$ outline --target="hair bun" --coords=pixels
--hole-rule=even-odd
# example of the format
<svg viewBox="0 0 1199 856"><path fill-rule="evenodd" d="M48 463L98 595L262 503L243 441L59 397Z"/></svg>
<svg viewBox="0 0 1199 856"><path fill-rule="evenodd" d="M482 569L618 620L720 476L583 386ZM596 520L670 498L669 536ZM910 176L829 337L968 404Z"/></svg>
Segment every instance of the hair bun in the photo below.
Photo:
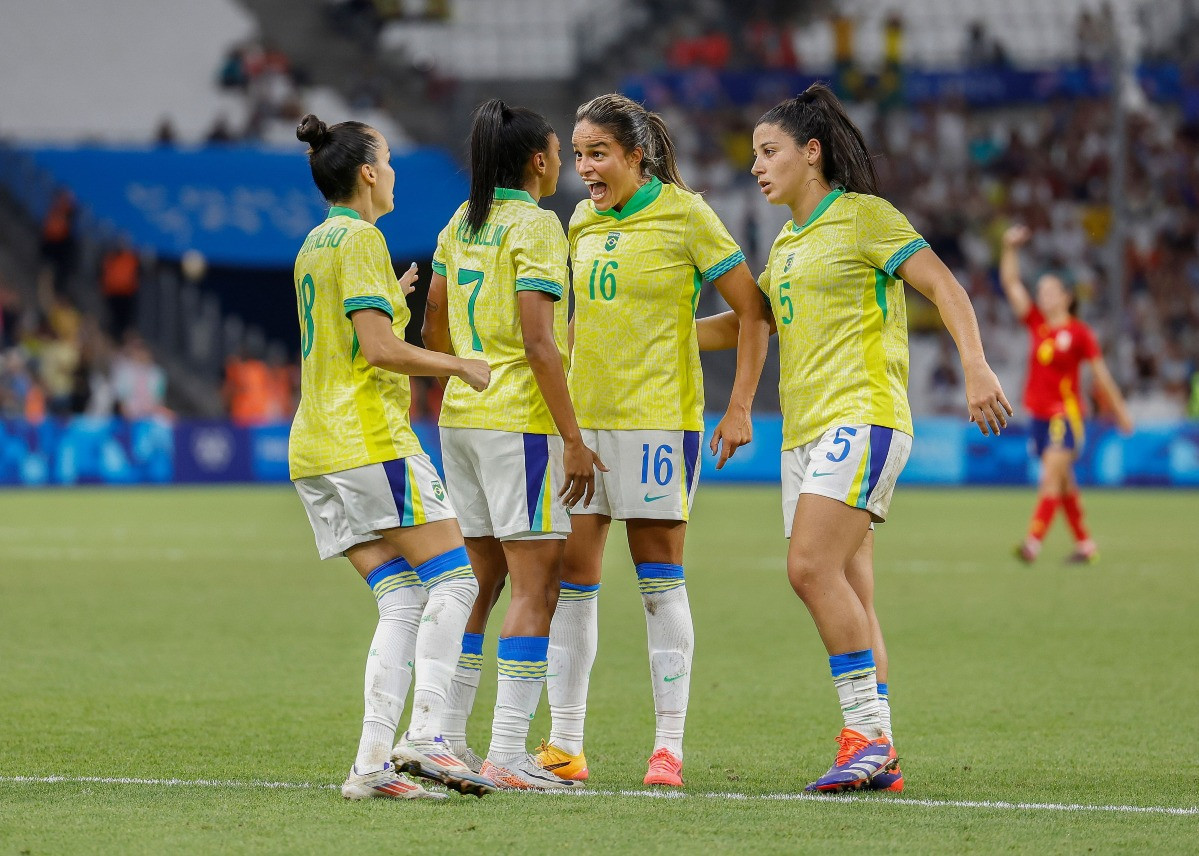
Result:
<svg viewBox="0 0 1199 856"><path fill-rule="evenodd" d="M324 144L327 137L328 131L327 125L313 114L306 114L296 128L296 135L299 140L308 143L314 152Z"/></svg>

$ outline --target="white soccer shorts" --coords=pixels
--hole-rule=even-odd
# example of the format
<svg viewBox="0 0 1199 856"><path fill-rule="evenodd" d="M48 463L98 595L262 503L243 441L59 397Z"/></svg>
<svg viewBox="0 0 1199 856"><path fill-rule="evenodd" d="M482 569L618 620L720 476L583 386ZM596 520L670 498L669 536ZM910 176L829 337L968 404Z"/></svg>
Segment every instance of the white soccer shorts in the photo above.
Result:
<svg viewBox="0 0 1199 856"><path fill-rule="evenodd" d="M297 479L294 483L313 529L320 558L327 559L343 555L350 547L381 538L379 530L401 527L409 527L456 516L440 476L427 456L421 454L323 475Z"/></svg>
<svg viewBox="0 0 1199 856"><path fill-rule="evenodd" d="M584 508L581 502L571 509L572 515L597 514L619 519L655 519L688 521L700 475L700 447L703 433L698 431L581 429L584 442L599 455L609 472L597 472L596 493L589 506Z"/></svg>
<svg viewBox="0 0 1199 856"><path fill-rule="evenodd" d="M814 441L782 452L782 504L785 537L790 538L796 508L800 494L807 493L829 497L852 507L868 510L874 522L885 522L896 482L910 454L912 437L894 429L868 425L834 427Z"/></svg>
<svg viewBox="0 0 1199 856"><path fill-rule="evenodd" d="M560 436L481 429L440 428L443 460L447 482L452 492L460 526L465 537L494 537L504 540L563 539L570 531L569 514L559 498L563 475L563 442Z"/></svg>

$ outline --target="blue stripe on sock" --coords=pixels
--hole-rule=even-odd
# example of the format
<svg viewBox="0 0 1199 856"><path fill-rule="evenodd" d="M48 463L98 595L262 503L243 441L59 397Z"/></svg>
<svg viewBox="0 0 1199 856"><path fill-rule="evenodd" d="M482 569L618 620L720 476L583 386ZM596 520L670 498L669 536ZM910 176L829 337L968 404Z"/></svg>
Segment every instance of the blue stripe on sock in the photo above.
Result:
<svg viewBox="0 0 1199 856"><path fill-rule="evenodd" d="M667 579L684 579L684 568L680 565L661 563L640 563L635 566L638 579L652 579L656 578Z"/></svg>
<svg viewBox="0 0 1199 856"><path fill-rule="evenodd" d="M498 659L531 663L541 663L546 661L548 656L549 636L530 637L526 636L515 636L513 637L500 637L498 645Z"/></svg>
<svg viewBox="0 0 1199 856"><path fill-rule="evenodd" d="M413 569L424 584L444 573L462 566L469 566L470 562L464 546L461 546L448 551L417 566Z"/></svg>
<svg viewBox="0 0 1199 856"><path fill-rule="evenodd" d="M834 679L874 670L875 666L872 649L865 649L860 651L850 652L830 656L829 661L831 672Z"/></svg>
<svg viewBox="0 0 1199 856"><path fill-rule="evenodd" d="M462 654L470 654L481 655L484 639L484 634L478 633L464 633L462 643Z"/></svg>
<svg viewBox="0 0 1199 856"><path fill-rule="evenodd" d="M375 569L366 577L365 582L373 589L376 584L387 577L397 575L413 570L404 557L397 557L380 565Z"/></svg>
<svg viewBox="0 0 1199 856"><path fill-rule="evenodd" d="M600 584L590 585L579 585L566 582L561 582L559 588L579 592L597 592L600 588Z"/></svg>
<svg viewBox="0 0 1199 856"><path fill-rule="evenodd" d="M878 683L877 686L878 695L884 697L888 696L888 683Z"/></svg>

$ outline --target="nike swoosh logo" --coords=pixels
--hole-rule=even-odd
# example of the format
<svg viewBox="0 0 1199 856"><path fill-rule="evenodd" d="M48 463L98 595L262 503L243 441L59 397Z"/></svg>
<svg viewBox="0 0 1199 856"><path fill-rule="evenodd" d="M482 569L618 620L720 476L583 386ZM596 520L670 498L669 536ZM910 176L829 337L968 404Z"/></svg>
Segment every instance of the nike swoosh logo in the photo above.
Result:
<svg viewBox="0 0 1199 856"><path fill-rule="evenodd" d="M651 497L648 493L644 497L644 502L652 502L669 496L669 494L665 494Z"/></svg>
<svg viewBox="0 0 1199 856"><path fill-rule="evenodd" d="M673 676L665 676L663 680L666 682L671 682L679 679L687 675L687 673L677 675Z"/></svg>
<svg viewBox="0 0 1199 856"><path fill-rule="evenodd" d="M835 471L823 472L817 472L819 471L811 473L813 477L821 477L835 474Z"/></svg>
<svg viewBox="0 0 1199 856"><path fill-rule="evenodd" d="M571 761L562 762L542 765L545 770L549 771L553 771L564 767L570 765Z"/></svg>

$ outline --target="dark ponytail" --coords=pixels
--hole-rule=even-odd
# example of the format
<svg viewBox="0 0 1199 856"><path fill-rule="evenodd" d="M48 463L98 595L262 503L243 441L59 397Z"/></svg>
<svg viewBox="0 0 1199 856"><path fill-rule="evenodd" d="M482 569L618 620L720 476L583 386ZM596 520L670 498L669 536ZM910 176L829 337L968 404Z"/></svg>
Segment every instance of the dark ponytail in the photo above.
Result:
<svg viewBox="0 0 1199 856"><path fill-rule="evenodd" d="M471 236L480 231L490 213L495 190L499 188L519 189L526 182L526 170L530 159L535 153L547 151L553 131L547 120L536 112L521 107L509 108L502 100L492 99L480 105L475 111L470 140L471 179L469 200L465 217L465 227Z"/></svg>
<svg viewBox="0 0 1199 856"><path fill-rule="evenodd" d="M830 183L848 191L877 195L878 177L861 132L848 116L843 106L830 89L824 84L814 83L799 96L780 103L762 116L757 124L777 125L792 137L798 146L805 146L810 139L817 139L821 145L823 174Z"/></svg>
<svg viewBox="0 0 1199 856"><path fill-rule="evenodd" d="M348 121L329 126L312 114L306 114L296 129L296 138L309 144L308 157L314 182L326 200L333 204L350 199L356 191L359 168L364 164L375 164L378 156L378 137L370 126L356 121Z"/></svg>
<svg viewBox="0 0 1199 856"><path fill-rule="evenodd" d="M691 191L678 170L675 146L664 122L658 114L646 111L643 106L623 95L614 93L599 96L580 106L576 112L575 123L586 121L608 132L627 154L640 147L642 151L642 172L657 178L664 183L674 184L684 190Z"/></svg>

